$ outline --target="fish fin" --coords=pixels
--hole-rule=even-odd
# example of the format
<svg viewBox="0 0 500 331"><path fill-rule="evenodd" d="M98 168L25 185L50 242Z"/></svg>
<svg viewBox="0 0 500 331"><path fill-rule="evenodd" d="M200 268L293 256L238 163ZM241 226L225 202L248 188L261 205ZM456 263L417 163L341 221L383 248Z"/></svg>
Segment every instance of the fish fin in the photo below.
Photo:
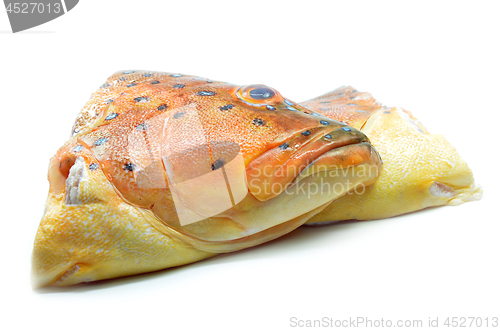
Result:
<svg viewBox="0 0 500 331"><path fill-rule="evenodd" d="M299 103L303 106L315 112L333 119L343 122L355 128L360 129L371 115L385 106L375 100L372 95L366 92L360 92L350 86L343 86L332 91L312 99Z"/></svg>

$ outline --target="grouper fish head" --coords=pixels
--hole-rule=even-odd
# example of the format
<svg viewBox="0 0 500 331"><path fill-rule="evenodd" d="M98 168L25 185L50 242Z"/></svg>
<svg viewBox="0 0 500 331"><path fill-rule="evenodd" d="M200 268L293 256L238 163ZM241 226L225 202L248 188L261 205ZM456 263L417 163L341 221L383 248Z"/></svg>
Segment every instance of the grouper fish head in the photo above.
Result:
<svg viewBox="0 0 500 331"><path fill-rule="evenodd" d="M33 254L33 285L37 287L53 284L64 285L137 273L191 262L217 253L233 251L257 245L288 233L304 223L333 201L360 186L369 185L376 180L381 169L381 158L361 131L313 112L285 98L273 88L263 85L240 86L186 75L141 71L126 71L114 74L94 93L77 118L70 138L50 161L48 176L50 187L45 212L36 236ZM136 252L156 241L163 243L164 248L150 248L149 254L137 256ZM161 265L143 265L158 257L166 251L170 252Z"/></svg>

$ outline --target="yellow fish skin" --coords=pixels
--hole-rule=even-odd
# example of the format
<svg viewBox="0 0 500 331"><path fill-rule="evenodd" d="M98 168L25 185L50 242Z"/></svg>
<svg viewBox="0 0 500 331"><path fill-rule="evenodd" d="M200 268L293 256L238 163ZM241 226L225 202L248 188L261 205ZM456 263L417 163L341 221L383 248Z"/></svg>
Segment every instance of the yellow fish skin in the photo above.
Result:
<svg viewBox="0 0 500 331"><path fill-rule="evenodd" d="M136 208L125 202L118 195L102 172L91 172L83 167L84 175L79 184L78 194L75 198L82 203L76 206L64 204L65 196L64 192L57 194L50 192L46 204L46 211L37 231L32 258L32 287L37 288L51 285L64 286L85 282L119 277L159 270L198 261L215 255L215 253L200 251L181 241L164 235L154 228Z"/></svg>
<svg viewBox="0 0 500 331"><path fill-rule="evenodd" d="M317 114L283 97L274 89L261 85L239 86L186 75L142 71L127 71L113 74L83 108L74 125L71 138L60 148L49 164L48 176L50 187L45 211L35 238L32 260L32 287L63 286L148 272L195 262L220 253L234 251L267 242L296 229L336 199L354 188L371 184L378 178L382 166L380 156L361 131ZM234 192L244 192L240 199L226 209L213 212L230 190ZM223 173L226 178L247 178L224 183L223 190L213 178ZM179 207L185 214L203 216L195 222L183 223ZM210 188L193 197L189 195L199 186ZM231 167L233 160L241 160L241 167ZM313 192L308 185L321 188Z"/></svg>
<svg viewBox="0 0 500 331"><path fill-rule="evenodd" d="M390 217L407 213L434 206L449 205L456 205L469 201L480 200L483 189L475 184L472 172L453 146L442 135L429 133L421 123L410 113L400 108L388 108L379 103L368 93L358 91L351 87L343 87L319 97L300 103L305 107L333 119L344 122L359 129L369 137L371 142L381 155L384 164L380 177L373 185L363 188L362 194L348 194L334 201L327 207L306 223L310 225L321 225L344 220L370 220Z"/></svg>

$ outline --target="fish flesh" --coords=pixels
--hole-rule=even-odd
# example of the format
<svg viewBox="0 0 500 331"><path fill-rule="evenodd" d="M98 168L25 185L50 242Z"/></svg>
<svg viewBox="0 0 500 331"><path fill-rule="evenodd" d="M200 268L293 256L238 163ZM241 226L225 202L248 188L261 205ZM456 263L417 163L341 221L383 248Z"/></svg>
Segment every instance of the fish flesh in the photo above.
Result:
<svg viewBox="0 0 500 331"><path fill-rule="evenodd" d="M425 127L409 112L399 107L387 107L375 100L371 94L358 91L352 87L346 86L307 101L299 103L314 112L345 123L360 130L368 136L371 142L380 154L384 165L379 178L373 185L364 188L356 194L348 194L337 199L307 222L308 225L322 225L345 220L367 220L391 217L434 206L447 205L458 205L467 201L479 200L482 195L481 187L475 184L472 172L453 146L442 135L429 133Z"/></svg>
<svg viewBox="0 0 500 331"><path fill-rule="evenodd" d="M55 285L63 286L148 272L195 262L220 253L235 251L269 241L292 231L312 218L341 196L374 183L381 173L382 163L380 156L365 134L357 129L310 110L284 97L276 90L264 85L250 85L240 86L188 75L132 70L115 73L95 92L77 117L69 139L57 152L49 164L48 177L50 185L45 212L36 234L32 258L32 287Z"/></svg>

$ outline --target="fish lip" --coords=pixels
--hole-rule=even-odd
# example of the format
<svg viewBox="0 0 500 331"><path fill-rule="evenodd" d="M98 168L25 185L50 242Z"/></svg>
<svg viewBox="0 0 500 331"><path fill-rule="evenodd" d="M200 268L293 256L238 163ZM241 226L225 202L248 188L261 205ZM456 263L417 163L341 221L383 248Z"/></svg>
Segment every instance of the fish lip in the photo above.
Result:
<svg viewBox="0 0 500 331"><path fill-rule="evenodd" d="M306 168L327 153L334 150L350 145L365 143L371 145L367 136L359 130L349 127L341 122L336 125L331 125L311 128L301 132L311 131L311 136L305 143L303 140L300 146L292 148L290 154L283 156L279 153L285 152L289 145L285 145L285 149L282 149L283 139L275 141L270 149L250 163L247 169L247 181L249 184L249 191L254 197L261 201L265 201L277 196L287 189ZM292 141L296 140L300 143L300 134L296 135L289 140ZM273 163L281 158L283 161L273 168ZM269 189L277 185L278 189ZM269 172L269 165L271 169Z"/></svg>
<svg viewBox="0 0 500 331"><path fill-rule="evenodd" d="M311 171L309 170L317 164L317 163L342 149L348 149L352 150L359 149L363 155L362 161L346 165L349 166L354 166L367 163L376 167L376 179L380 174L382 163L382 159L380 155L373 145L367 140L362 142L346 144L332 149L322 154L316 158L303 169L293 180L290 185L291 186L295 185L303 179L322 171L330 170L337 170L345 168L347 167L345 165L338 166L338 164L330 164L323 169L325 170ZM374 181L371 181L366 184L370 184Z"/></svg>
<svg viewBox="0 0 500 331"><path fill-rule="evenodd" d="M328 127L322 130L318 130L318 133L313 136L310 141L309 141L296 151L293 155L299 154L304 152L308 148L310 148L312 144L316 143L326 135L330 133L335 132L339 130L343 130L343 128L347 128L350 130L344 132L348 133L350 132L355 134L359 137L364 137L359 140L354 139L354 140L339 141L339 143L330 145L331 148L326 148L324 152L313 159L311 159L310 163L314 162L318 158L324 154L336 149L350 145L361 143L370 143L370 142L367 136L359 130L346 126L342 126L332 130L328 130Z"/></svg>

